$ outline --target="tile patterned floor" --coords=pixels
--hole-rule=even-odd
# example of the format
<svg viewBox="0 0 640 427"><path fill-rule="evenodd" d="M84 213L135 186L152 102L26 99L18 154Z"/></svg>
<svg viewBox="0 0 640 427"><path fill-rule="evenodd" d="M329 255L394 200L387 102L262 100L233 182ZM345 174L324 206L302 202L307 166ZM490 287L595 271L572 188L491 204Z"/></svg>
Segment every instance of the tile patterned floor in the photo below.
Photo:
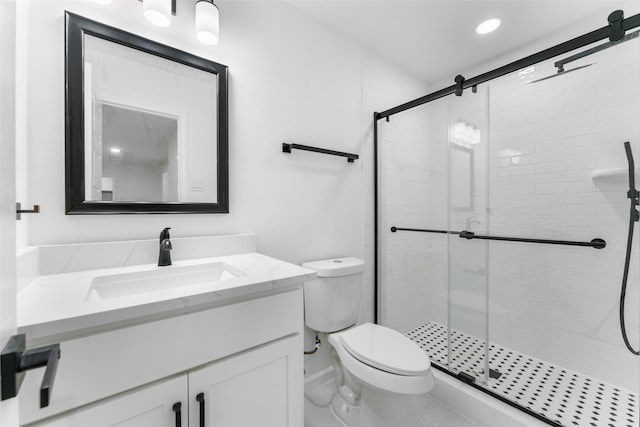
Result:
<svg viewBox="0 0 640 427"><path fill-rule="evenodd" d="M489 389L540 415L563 426L598 427L635 427L639 425L638 396L631 392L528 356L502 347L491 344L489 368L502 374L496 379L489 379ZM446 366L447 358L447 328L431 321L410 331L406 335L422 347L434 363ZM479 373L484 371L484 342L474 337L454 331L452 335L453 350L457 356L453 364L459 371Z"/></svg>

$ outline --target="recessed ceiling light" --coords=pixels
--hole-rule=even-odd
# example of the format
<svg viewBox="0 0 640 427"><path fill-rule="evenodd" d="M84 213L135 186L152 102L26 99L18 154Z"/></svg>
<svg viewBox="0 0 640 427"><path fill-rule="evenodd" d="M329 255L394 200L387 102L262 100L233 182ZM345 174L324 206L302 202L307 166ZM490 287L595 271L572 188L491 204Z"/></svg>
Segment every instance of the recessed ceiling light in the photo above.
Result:
<svg viewBox="0 0 640 427"><path fill-rule="evenodd" d="M498 18L493 18L486 20L479 24L476 28L476 32L479 34L486 34L494 31L500 26L501 22L502 21Z"/></svg>

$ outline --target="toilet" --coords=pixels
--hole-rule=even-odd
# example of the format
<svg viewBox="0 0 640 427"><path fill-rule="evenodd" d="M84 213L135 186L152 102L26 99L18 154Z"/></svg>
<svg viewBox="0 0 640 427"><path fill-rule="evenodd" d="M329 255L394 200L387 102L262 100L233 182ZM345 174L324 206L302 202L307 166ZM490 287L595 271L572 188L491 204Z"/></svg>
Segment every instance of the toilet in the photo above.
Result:
<svg viewBox="0 0 640 427"><path fill-rule="evenodd" d="M312 330L329 334L328 341L332 347L330 351L338 393L333 398L331 404L336 416L349 427L369 427L408 426L414 424L414 415L410 397L427 393L435 385L429 358L419 346L397 331L370 322L355 327L359 310L364 261L352 257L305 262L302 266L317 273L317 279L304 283L305 324Z"/></svg>

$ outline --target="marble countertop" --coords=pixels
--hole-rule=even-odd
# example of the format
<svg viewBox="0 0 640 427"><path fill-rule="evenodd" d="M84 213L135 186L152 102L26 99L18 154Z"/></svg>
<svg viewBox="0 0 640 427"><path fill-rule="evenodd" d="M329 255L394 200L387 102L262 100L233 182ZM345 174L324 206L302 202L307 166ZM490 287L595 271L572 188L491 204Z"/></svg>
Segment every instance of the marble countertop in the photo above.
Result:
<svg viewBox="0 0 640 427"><path fill-rule="evenodd" d="M314 272L292 264L254 252L240 254L176 261L172 266L160 267L154 264L145 264L113 268L107 268L36 276L18 294L18 328L20 333L26 333L30 343L35 344L92 333L102 330L129 325L230 303L264 293L275 292L298 286L316 276ZM177 268L213 262L222 262L245 274L213 283L204 283L164 290L145 291L137 294L107 298L90 298L93 278L110 275Z"/></svg>

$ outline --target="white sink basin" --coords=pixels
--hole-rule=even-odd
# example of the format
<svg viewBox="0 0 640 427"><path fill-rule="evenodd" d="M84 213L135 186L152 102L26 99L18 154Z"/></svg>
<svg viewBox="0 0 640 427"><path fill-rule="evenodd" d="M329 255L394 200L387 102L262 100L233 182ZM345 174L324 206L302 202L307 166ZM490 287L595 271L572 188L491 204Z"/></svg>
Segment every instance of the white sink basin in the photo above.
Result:
<svg viewBox="0 0 640 427"><path fill-rule="evenodd" d="M214 262L210 263L183 266L175 265L163 267L158 267L148 270L94 277L86 297L86 301L94 301L135 295L156 292L169 292L173 290L193 286L212 285L245 275L245 273L223 262Z"/></svg>

